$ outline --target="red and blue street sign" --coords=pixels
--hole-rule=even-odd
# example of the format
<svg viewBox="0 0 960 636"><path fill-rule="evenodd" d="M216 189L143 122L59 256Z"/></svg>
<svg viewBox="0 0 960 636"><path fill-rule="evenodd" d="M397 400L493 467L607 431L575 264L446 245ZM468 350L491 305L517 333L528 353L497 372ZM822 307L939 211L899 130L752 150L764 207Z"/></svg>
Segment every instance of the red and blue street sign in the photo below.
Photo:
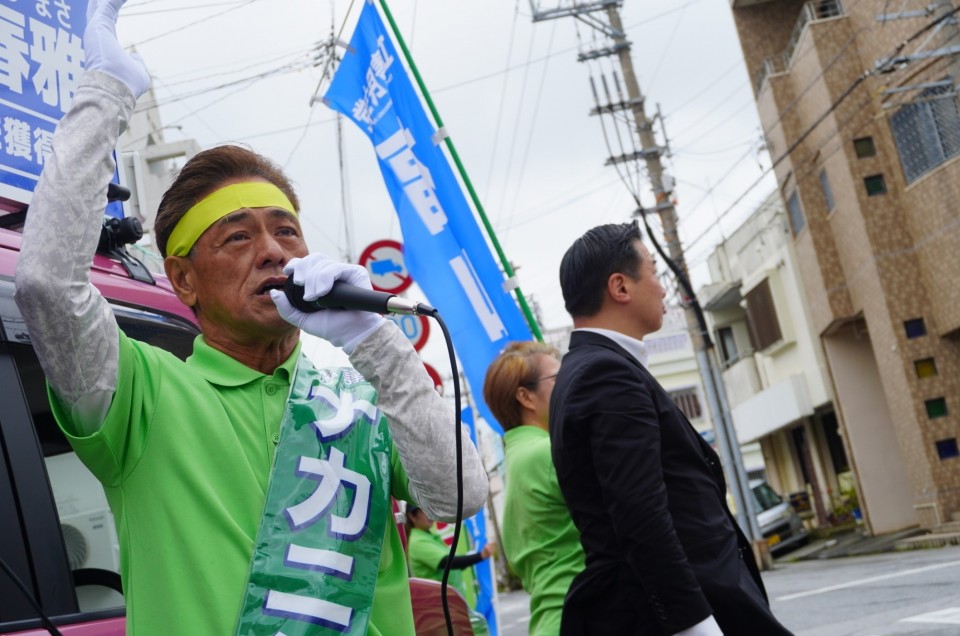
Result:
<svg viewBox="0 0 960 636"><path fill-rule="evenodd" d="M409 288L413 281L406 267L401 243L394 240L381 240L373 243L363 250L359 259L359 264L368 270L374 290L397 294Z"/></svg>
<svg viewBox="0 0 960 636"><path fill-rule="evenodd" d="M428 339L430 332L430 320L425 316L399 315L393 314L386 317L395 323L401 331L410 341L416 351L420 351Z"/></svg>

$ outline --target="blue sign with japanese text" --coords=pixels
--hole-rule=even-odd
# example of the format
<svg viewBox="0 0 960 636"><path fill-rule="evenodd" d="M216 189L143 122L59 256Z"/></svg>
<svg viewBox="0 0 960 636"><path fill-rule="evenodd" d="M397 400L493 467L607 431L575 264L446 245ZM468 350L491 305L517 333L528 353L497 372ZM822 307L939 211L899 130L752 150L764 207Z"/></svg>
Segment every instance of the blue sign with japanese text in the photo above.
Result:
<svg viewBox="0 0 960 636"><path fill-rule="evenodd" d="M530 331L511 295L504 287L504 276L493 257L473 213L442 150L437 132L428 118L373 3L366 1L348 49L325 96L325 102L354 121L372 140L384 179L398 215L405 246L404 255L408 271L443 317L450 330L453 343L482 416L498 431L499 427L480 398L487 367L509 341L531 339Z"/></svg>
<svg viewBox="0 0 960 636"><path fill-rule="evenodd" d="M53 133L59 120L70 106L83 69L82 35L86 24L86 0L5 0L0 6L0 200L21 203L28 202L50 151Z"/></svg>

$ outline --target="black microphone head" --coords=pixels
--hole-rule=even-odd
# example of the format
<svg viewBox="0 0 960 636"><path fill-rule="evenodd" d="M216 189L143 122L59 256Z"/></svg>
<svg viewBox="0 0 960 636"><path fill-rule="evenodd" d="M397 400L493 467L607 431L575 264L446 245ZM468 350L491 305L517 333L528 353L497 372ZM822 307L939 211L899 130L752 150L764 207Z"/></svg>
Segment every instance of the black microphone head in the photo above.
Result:
<svg viewBox="0 0 960 636"><path fill-rule="evenodd" d="M284 292L291 305L297 309L305 313L310 313L318 311L322 308L304 299L304 286L295 284L292 276L288 276L284 284Z"/></svg>

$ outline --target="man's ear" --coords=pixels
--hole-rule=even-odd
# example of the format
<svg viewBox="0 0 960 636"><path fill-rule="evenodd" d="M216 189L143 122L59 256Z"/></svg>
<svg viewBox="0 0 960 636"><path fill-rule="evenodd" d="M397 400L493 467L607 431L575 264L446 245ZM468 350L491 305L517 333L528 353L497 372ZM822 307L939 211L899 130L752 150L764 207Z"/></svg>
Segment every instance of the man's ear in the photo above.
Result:
<svg viewBox="0 0 960 636"><path fill-rule="evenodd" d="M175 256L169 256L164 259L164 268L167 276L176 294L181 301L189 307L195 307L197 300L194 284L194 276L193 261L187 257Z"/></svg>
<svg viewBox="0 0 960 636"><path fill-rule="evenodd" d="M612 273L608 279L607 284L607 293L613 302L620 304L630 301L630 294L626 283L628 277L621 273Z"/></svg>

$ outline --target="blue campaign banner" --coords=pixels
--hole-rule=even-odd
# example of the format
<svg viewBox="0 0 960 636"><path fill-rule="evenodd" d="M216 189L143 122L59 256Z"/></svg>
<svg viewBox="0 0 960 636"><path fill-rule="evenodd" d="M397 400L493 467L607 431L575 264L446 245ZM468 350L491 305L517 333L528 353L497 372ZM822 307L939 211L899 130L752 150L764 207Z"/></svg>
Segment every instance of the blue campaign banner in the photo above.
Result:
<svg viewBox="0 0 960 636"><path fill-rule="evenodd" d="M0 197L20 202L28 202L50 150L52 137L57 123L69 107L82 74L84 55L82 45L82 36L86 23L86 0L58 0L53 2L24 1L0 4L0 133Z"/></svg>
<svg viewBox="0 0 960 636"><path fill-rule="evenodd" d="M53 134L57 124L71 104L83 70L84 55L82 37L86 24L87 0L43 0L17 1L0 3L0 209L15 209L29 202L45 162L50 153ZM109 214L123 216L119 204L110 205Z"/></svg>
<svg viewBox="0 0 960 636"><path fill-rule="evenodd" d="M371 138L387 188L400 220L407 269L445 321L481 414L496 431L503 433L480 398L487 366L510 340L531 340L531 333L511 294L504 290L504 277L493 257L467 201L441 147L442 142L427 115L375 6L369 0L365 4L348 48L324 98L326 103L355 122Z"/></svg>
<svg viewBox="0 0 960 636"><path fill-rule="evenodd" d="M498 636L498 619L494 602L495 598L493 563L493 559L489 558L481 561L473 566L475 579L478 584L476 610L485 617L491 636ZM485 509L481 509L477 514L465 521L465 525L475 549L480 549L488 543L485 519ZM469 429L472 442L477 445L477 437L476 424L472 409L468 407L462 410L461 420Z"/></svg>

